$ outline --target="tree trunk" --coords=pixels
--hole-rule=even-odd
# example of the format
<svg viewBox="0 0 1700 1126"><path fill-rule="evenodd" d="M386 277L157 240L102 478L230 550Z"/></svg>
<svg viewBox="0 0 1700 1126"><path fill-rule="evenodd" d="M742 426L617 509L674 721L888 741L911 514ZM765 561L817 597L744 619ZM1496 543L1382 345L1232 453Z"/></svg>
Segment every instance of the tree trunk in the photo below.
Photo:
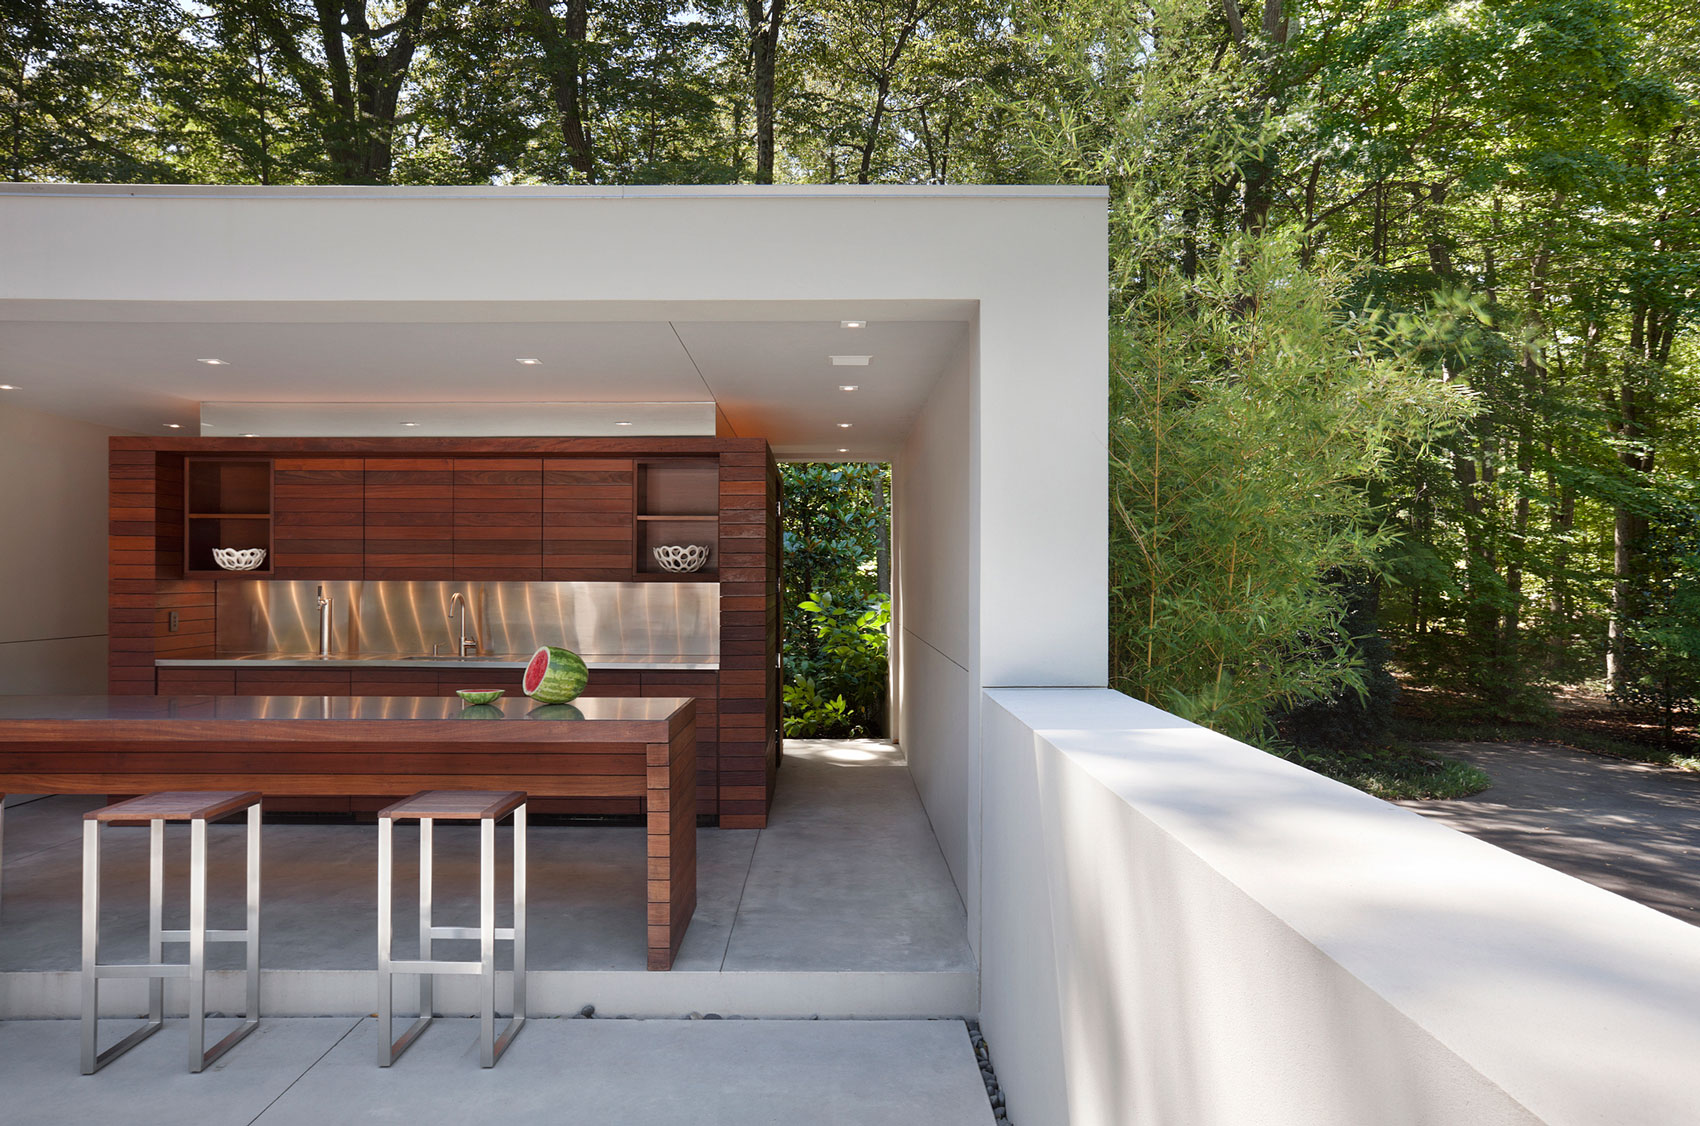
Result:
<svg viewBox="0 0 1700 1126"><path fill-rule="evenodd" d="M903 24L899 31L891 52L884 58L876 80L876 94L873 112L862 144L857 183L864 185L871 183L871 161L878 142L879 133L889 99L892 82L901 58L911 37L920 23L919 0L909 0Z"/></svg>
<svg viewBox="0 0 1700 1126"><path fill-rule="evenodd" d="M775 77L779 38L787 0L767 0L765 12L763 0L745 0L750 37L756 123L756 183L768 184L773 182L775 101Z"/></svg>
<svg viewBox="0 0 1700 1126"><path fill-rule="evenodd" d="M1650 475L1654 467L1654 452L1648 440L1646 411L1640 384L1646 370L1668 356L1668 348L1661 348L1661 325L1657 312L1641 305L1633 311L1630 340L1631 358L1624 366L1618 394L1616 431L1620 442L1619 463L1632 474ZM1622 691L1629 675L1625 649L1626 627L1634 615L1637 581L1642 570L1643 545L1648 528L1646 517L1631 504L1620 501L1614 511L1614 541L1612 607L1608 628L1607 679L1611 692Z"/></svg>
<svg viewBox="0 0 1700 1126"><path fill-rule="evenodd" d="M565 16L557 19L554 0L530 0L535 30L547 64L546 77L556 109L569 164L589 182L595 182L595 159L590 136L585 123L583 49L588 32L589 0L567 0Z"/></svg>
<svg viewBox="0 0 1700 1126"><path fill-rule="evenodd" d="M318 24L329 75L329 100L334 109L334 119L326 124L325 147L341 183L380 184L389 182L393 165L395 127L400 95L418 45L418 37L429 0L408 0L399 17L392 23L375 28L369 22L365 0L315 0ZM379 51L376 41L395 35L389 50Z"/></svg>

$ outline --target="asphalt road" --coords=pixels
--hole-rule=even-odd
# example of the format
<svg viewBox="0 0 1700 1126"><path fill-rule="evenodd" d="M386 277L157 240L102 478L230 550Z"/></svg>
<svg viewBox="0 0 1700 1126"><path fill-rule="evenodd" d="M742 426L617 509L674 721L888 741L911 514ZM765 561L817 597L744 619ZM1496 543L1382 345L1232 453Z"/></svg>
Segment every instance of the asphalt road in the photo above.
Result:
<svg viewBox="0 0 1700 1126"><path fill-rule="evenodd" d="M1551 746L1523 743L1430 743L1435 751L1479 765L1494 781L1489 789L1466 799L1398 803L1509 850L1694 924L1700 924L1700 774L1650 766Z"/></svg>

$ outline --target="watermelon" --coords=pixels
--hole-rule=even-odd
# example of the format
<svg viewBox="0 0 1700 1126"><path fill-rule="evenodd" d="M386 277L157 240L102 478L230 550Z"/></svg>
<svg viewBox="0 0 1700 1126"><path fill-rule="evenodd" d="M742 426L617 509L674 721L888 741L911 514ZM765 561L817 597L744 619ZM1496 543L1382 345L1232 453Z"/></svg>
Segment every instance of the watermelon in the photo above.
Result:
<svg viewBox="0 0 1700 1126"><path fill-rule="evenodd" d="M527 696L547 704L570 702L585 690L588 679L588 669L584 662L576 653L561 647L545 646L536 650L525 671L521 687Z"/></svg>

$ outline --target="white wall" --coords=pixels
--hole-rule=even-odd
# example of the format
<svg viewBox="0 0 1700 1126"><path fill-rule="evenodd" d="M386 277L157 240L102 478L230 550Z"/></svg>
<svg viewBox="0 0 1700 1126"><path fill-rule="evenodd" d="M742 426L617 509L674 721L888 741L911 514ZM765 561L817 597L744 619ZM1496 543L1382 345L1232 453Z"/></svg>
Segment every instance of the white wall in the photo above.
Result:
<svg viewBox="0 0 1700 1126"><path fill-rule="evenodd" d="M970 683L971 568L969 526L969 485L970 373L973 332L967 331L928 399L893 470L893 528L896 625L894 655L898 697L898 737L943 853L971 914L977 910L975 868L978 847L977 766L970 752L970 720L975 693Z"/></svg>
<svg viewBox="0 0 1700 1126"><path fill-rule="evenodd" d="M6 403L0 398L0 591L0 693L100 693L106 684L107 622L108 438L114 431Z"/></svg>
<svg viewBox="0 0 1700 1126"><path fill-rule="evenodd" d="M1014 1121L1059 1126L1246 1126L1378 1126L1615 1123L1672 1126L1700 1121L1693 1061L1700 1057L1700 929L1513 855L1110 691L992 690L985 695L986 785L981 1017Z"/></svg>

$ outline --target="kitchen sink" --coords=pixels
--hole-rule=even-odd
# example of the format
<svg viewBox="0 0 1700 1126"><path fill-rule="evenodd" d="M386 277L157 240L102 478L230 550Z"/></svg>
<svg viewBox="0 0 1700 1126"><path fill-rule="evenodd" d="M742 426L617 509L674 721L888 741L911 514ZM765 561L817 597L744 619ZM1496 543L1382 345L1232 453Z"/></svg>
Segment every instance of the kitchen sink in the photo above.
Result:
<svg viewBox="0 0 1700 1126"><path fill-rule="evenodd" d="M466 656L459 656L452 654L420 654L403 656L401 660L433 662L450 662L525 663L530 655L506 654L482 654Z"/></svg>

